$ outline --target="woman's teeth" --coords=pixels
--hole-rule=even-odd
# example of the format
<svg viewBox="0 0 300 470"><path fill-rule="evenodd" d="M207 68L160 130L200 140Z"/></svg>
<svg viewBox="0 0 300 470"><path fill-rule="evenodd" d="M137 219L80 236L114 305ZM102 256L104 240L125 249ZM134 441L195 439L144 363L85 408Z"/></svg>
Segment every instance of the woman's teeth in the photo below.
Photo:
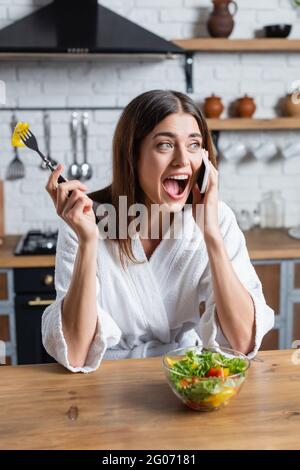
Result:
<svg viewBox="0 0 300 470"><path fill-rule="evenodd" d="M182 180L188 179L188 175L173 175L175 176L170 176L169 179L173 179Z"/></svg>

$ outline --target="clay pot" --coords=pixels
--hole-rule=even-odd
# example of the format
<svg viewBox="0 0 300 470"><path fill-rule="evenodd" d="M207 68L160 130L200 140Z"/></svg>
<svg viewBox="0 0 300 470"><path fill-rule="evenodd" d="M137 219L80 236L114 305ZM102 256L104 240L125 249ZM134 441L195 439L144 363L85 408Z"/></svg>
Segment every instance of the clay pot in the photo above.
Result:
<svg viewBox="0 0 300 470"><path fill-rule="evenodd" d="M204 104L204 113L207 118L219 118L222 113L224 109L224 107L222 103L221 98L212 94L211 96L206 98Z"/></svg>
<svg viewBox="0 0 300 470"><path fill-rule="evenodd" d="M212 0L214 8L208 20L207 24L207 28L210 36L215 37L229 37L232 31L234 26L234 22L233 17L236 13L238 8L237 3L233 0ZM234 4L234 10L232 14L229 9L230 4Z"/></svg>
<svg viewBox="0 0 300 470"><path fill-rule="evenodd" d="M250 97L245 94L244 97L240 98L236 101L236 105L235 109L237 117L247 118L251 118L253 115L256 109L256 105L254 99Z"/></svg>
<svg viewBox="0 0 300 470"><path fill-rule="evenodd" d="M300 117L300 96L299 92L295 92L295 93L288 94L283 100L283 110L285 115L288 116L296 117Z"/></svg>

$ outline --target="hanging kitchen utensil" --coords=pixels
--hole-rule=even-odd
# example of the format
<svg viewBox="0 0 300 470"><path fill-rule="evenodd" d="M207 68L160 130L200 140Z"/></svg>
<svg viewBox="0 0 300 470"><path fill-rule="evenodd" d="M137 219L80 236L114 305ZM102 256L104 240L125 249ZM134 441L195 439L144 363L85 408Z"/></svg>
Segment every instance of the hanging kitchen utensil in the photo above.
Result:
<svg viewBox="0 0 300 470"><path fill-rule="evenodd" d="M87 158L87 150L88 128L88 114L89 113L85 112L82 115L82 119L81 123L82 133L83 155L83 162L81 165L81 171L82 173L81 180L89 180L92 176L92 168L90 164L88 163Z"/></svg>
<svg viewBox="0 0 300 470"><path fill-rule="evenodd" d="M71 121L71 129L70 127L71 135L72 146L73 158L73 163L70 165L68 173L70 179L80 179L82 175L81 167L82 166L78 164L77 155L77 142L78 120L78 116L77 112L73 112L72 114Z"/></svg>
<svg viewBox="0 0 300 470"><path fill-rule="evenodd" d="M10 163L7 169L6 175L6 179L9 180L15 180L19 179L24 178L25 174L25 167L21 159L19 158L18 149L15 145L14 148L14 155L15 155L13 159ZM12 135L17 124L17 118L15 114L13 112L11 123L11 127Z"/></svg>
<svg viewBox="0 0 300 470"><path fill-rule="evenodd" d="M44 133L46 152L47 158L54 167L56 167L58 162L51 158L50 143L51 134L50 123L50 116L48 112L45 112L43 117L44 129ZM48 167L44 161L41 161L40 168L44 170L48 170Z"/></svg>

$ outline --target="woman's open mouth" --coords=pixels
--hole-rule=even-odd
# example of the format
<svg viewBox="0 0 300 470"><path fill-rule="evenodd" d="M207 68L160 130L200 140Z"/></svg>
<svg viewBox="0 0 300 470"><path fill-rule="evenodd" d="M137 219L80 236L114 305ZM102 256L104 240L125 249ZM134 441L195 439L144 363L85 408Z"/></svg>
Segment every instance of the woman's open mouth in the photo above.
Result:
<svg viewBox="0 0 300 470"><path fill-rule="evenodd" d="M190 177L188 174L184 174L180 175L174 175L164 179L162 185L167 195L173 199L177 200L182 198L186 196L187 190L189 185L188 185Z"/></svg>

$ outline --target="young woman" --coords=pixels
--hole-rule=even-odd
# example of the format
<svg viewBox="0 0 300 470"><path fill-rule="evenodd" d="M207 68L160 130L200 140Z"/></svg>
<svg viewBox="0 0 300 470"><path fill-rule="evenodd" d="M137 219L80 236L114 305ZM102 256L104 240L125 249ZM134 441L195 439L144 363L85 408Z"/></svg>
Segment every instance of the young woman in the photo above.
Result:
<svg viewBox="0 0 300 470"><path fill-rule="evenodd" d="M266 305L260 282L250 261L243 234L238 226L233 212L224 202L218 200L218 176L211 138L205 121L199 109L187 95L173 91L154 90L142 94L129 103L122 113L116 128L113 141L113 180L111 185L88 196L85 192L87 188L79 181L69 181L58 185L57 180L63 169L62 164L51 174L46 189L52 198L61 221L57 247L55 279L57 295L56 301L44 311L42 323L43 343L49 354L71 371L91 372L99 366L102 359L158 356L174 348L202 344L206 347L223 345L254 357L264 336L274 325L274 311ZM104 238L100 233L100 224L95 223L95 203L100 209L110 202L116 213L116 236ZM134 218L129 209L134 203L146 208L140 221L147 222L146 231L135 231L132 238L129 228ZM196 180L203 160L208 156L210 169L209 178L204 195L200 193ZM176 237L168 236L175 231L175 217L182 216L182 225ZM128 212L124 214L120 196L126 196ZM170 214L171 226L166 230L163 214ZM121 236L121 218L125 216L126 236ZM150 212L154 204L163 210ZM197 215L199 206L202 212L201 224ZM156 238L151 237L153 226L158 234Z"/></svg>

